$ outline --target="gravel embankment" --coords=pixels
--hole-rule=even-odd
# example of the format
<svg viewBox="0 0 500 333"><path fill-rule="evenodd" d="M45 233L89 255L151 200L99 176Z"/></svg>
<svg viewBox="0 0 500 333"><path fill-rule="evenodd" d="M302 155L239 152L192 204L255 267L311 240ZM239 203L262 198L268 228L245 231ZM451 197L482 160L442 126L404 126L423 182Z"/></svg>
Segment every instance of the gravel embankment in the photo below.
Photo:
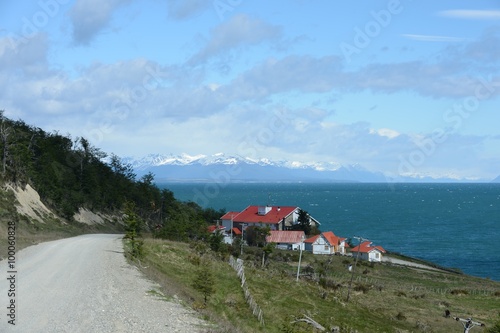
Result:
<svg viewBox="0 0 500 333"><path fill-rule="evenodd" d="M195 312L174 301L166 301L154 295L151 291L158 290L158 286L144 278L136 268L128 264L124 258L121 235L86 235L39 244L25 249L19 252L16 259L15 304L15 326L8 323L7 308L11 299L8 295L10 284L5 277L0 280L0 306L3 310L0 323L0 332L51 332L114 332L205 332L210 324L198 318ZM7 261L0 261L1 274L8 277Z"/></svg>

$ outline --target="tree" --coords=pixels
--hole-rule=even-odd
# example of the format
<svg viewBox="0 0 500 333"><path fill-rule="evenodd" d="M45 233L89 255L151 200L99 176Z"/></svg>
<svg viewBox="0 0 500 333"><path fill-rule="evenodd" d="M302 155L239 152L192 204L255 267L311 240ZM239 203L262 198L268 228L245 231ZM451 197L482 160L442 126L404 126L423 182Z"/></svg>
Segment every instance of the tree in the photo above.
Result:
<svg viewBox="0 0 500 333"><path fill-rule="evenodd" d="M131 250L130 250L132 257L141 257L143 253L143 244L142 240L136 239L140 237L141 225L139 218L135 212L135 206L132 202L127 202L125 206L125 223L126 233L125 238L129 240L130 244Z"/></svg>
<svg viewBox="0 0 500 333"><path fill-rule="evenodd" d="M274 250L276 246L276 244L274 243L267 243L263 248L262 266L263 269L270 255Z"/></svg>
<svg viewBox="0 0 500 333"><path fill-rule="evenodd" d="M204 299L204 303L206 306L208 298L215 292L215 280L209 264L206 262L200 265L196 273L195 277L193 281L192 286L203 295Z"/></svg>
<svg viewBox="0 0 500 333"><path fill-rule="evenodd" d="M312 230L311 224L311 220L310 216L307 211L300 209L299 208L297 224L292 227L293 230L303 230L306 235L310 235Z"/></svg>
<svg viewBox="0 0 500 333"><path fill-rule="evenodd" d="M219 230L216 230L212 233L211 233L208 239L211 250L215 252L221 252L221 251L224 247L224 237L223 233Z"/></svg>
<svg viewBox="0 0 500 333"><path fill-rule="evenodd" d="M248 245L253 246L263 247L265 245L266 241L266 236L270 235L270 230L269 226L263 227L252 226L247 228L245 232Z"/></svg>
<svg viewBox="0 0 500 333"><path fill-rule="evenodd" d="M3 114L5 112L2 110L0 110L0 141L2 145L2 175L5 175L6 171L6 169L7 159L9 155L9 149L8 138L12 132L12 128L7 126L6 121L6 119Z"/></svg>

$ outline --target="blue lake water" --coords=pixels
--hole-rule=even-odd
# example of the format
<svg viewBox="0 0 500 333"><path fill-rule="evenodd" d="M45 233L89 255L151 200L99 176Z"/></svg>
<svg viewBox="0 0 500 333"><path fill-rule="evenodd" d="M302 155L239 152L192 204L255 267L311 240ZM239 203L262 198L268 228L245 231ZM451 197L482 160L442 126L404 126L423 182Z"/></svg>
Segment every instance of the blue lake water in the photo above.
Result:
<svg viewBox="0 0 500 333"><path fill-rule="evenodd" d="M331 231L342 237L360 236L368 239L388 250L431 261L443 266L457 268L466 274L489 278L500 282L500 252L498 246L500 242L500 184L377 184L355 183L237 183L233 184L171 183L157 186L170 189L178 200L196 202L204 207L240 211L249 205L265 205L298 206L320 221L322 231Z"/></svg>

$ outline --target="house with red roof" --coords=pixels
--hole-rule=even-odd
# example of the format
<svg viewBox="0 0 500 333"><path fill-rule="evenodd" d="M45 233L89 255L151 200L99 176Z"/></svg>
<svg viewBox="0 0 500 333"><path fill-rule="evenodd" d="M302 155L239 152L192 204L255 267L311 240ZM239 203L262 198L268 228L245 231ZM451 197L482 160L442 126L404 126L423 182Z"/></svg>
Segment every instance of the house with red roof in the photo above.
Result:
<svg viewBox="0 0 500 333"><path fill-rule="evenodd" d="M232 228L237 228L243 232L246 227L253 226L263 227L268 226L272 230L279 230L283 231L288 229L298 223L298 217L300 208L296 206L261 206L251 205L240 212L232 211L225 214L221 218L221 223L228 231ZM319 226L320 223L312 217L310 217L311 226Z"/></svg>
<svg viewBox="0 0 500 333"><path fill-rule="evenodd" d="M292 231L272 230L266 238L266 243L275 243L277 248L285 250L299 250L304 249L304 245L305 235L304 231Z"/></svg>
<svg viewBox="0 0 500 333"><path fill-rule="evenodd" d="M382 262L382 255L386 252L384 248L380 246L373 246L371 241L366 241L351 249L351 253L352 253L354 257L359 256L360 259L366 260L372 262Z"/></svg>
<svg viewBox="0 0 500 333"><path fill-rule="evenodd" d="M304 241L305 245L305 250L313 253L314 254L333 254L337 253L341 254L345 254L345 250L346 244L345 242L346 238L342 238L337 236L331 231L327 231L309 238Z"/></svg>

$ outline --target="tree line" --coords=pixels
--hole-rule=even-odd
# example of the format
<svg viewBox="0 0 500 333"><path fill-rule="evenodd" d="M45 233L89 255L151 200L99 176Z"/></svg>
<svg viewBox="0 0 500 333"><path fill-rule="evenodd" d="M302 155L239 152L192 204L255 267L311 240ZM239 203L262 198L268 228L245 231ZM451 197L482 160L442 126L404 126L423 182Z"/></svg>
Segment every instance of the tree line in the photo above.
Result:
<svg viewBox="0 0 500 333"><path fill-rule="evenodd" d="M69 135L63 135L58 132L47 132L35 126L29 125L21 120L12 120L4 116L4 111L0 110L0 179L2 183L13 183L19 186L31 185L39 194L42 201L61 217L71 221L75 213L82 207L97 212L117 213L125 211L125 207L133 206L142 228L153 232L160 237L181 240L203 237L206 232L207 224L212 223L226 212L223 210L205 209L193 202L179 202L170 190L158 188L154 183L154 175L149 173L137 179L131 165L123 162L117 155L105 153L82 137L73 138Z"/></svg>

